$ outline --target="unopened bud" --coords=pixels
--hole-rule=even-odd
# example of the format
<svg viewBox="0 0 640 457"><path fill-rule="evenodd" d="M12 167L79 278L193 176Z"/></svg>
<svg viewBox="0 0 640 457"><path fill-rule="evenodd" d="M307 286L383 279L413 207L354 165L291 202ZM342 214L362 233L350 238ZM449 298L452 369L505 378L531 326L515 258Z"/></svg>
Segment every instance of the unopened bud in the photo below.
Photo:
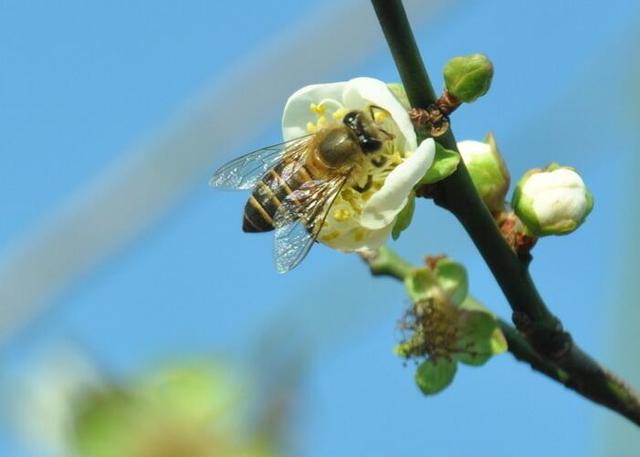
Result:
<svg viewBox="0 0 640 457"><path fill-rule="evenodd" d="M497 147L494 136L490 132L483 142L467 140L458 143L458 149L467 168L471 176L473 182L479 194L484 202L491 212L495 214L503 211L505 198L510 184L510 175L506 165Z"/></svg>
<svg viewBox="0 0 640 457"><path fill-rule="evenodd" d="M572 232L582 224L593 207L593 197L578 173L572 167L563 167L554 163L543 169L534 169L527 172L518 183L513 196L512 205L516 214L531 233L537 236L554 235L562 235Z"/></svg>
<svg viewBox="0 0 640 457"><path fill-rule="evenodd" d="M444 78L447 91L457 99L462 102L470 103L487 93L491 84L493 73L493 65L486 55L482 54L471 54L473 55L455 57L449 60L444 68Z"/></svg>

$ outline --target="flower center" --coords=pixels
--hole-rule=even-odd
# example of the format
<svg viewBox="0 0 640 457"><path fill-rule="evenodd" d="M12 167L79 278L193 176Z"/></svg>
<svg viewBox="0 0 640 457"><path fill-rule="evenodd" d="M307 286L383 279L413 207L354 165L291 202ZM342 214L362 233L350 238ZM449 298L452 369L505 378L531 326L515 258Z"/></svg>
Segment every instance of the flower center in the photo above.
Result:
<svg viewBox="0 0 640 457"><path fill-rule="evenodd" d="M360 242L367 236L368 231L360 226L359 219L364 206L371 196L381 188L390 172L405 159L405 152L401 133L392 118L385 110L373 110L373 118L377 125L393 135L393 139L384 141L382 148L374 153L366 154L362 164L351 175L336 198L319 235L319 240L331 245L331 242L346 236L353 242ZM311 134L332 125L342 123L344 116L352 110L342 105L339 101L331 99L324 99L317 103L311 103L308 110L315 115L315 120L307 123L306 130Z"/></svg>
<svg viewBox="0 0 640 457"><path fill-rule="evenodd" d="M402 344L407 357L422 357L427 356L434 357L443 356L448 357L455 353L458 334L457 323L459 316L459 310L447 303L440 303L435 297L416 303L407 313L399 329L410 333Z"/></svg>

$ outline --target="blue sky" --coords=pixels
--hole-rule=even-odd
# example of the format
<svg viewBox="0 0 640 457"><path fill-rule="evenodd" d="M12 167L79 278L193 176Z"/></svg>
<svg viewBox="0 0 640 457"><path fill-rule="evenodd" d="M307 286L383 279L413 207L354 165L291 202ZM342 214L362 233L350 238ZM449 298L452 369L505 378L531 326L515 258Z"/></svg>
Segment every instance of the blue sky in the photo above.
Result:
<svg viewBox="0 0 640 457"><path fill-rule="evenodd" d="M371 279L357 259L317 246L299 269L281 277L272 268L270 236L248 236L239 231L245 194L216 194L202 179L162 219L54 299L48 311L0 349L1 369L12 374L45 348L62 341L80 342L109 370L124 375L137 372L155 360L186 354L226 353L243 363L258 335L270 332L274 322L289 319L313 349L295 428L297 455L468 455L471 448L478 455L563 455L609 455L613 445L600 430L603 423L625 430L626 423L503 355L481 368L462 368L452 387L438 397L423 399L413 384L411 370L390 352L398 337L394 328L407 302L398 284L386 279ZM341 2L308 5L297 2L117 2L113 3L0 1L0 154L2 219L0 223L0 253L9 252L24 233L40 224L140 140L154 136L183 104L274 37L293 26L301 27L294 39L304 40L304 27ZM569 237L544 240L536 249L532 271L543 295L584 348L626 375L637 377L639 362L615 356L616 309L606 305L616 293L615 274L602 266L612 264L625 247L618 230L639 207L624 205L635 148L625 105L638 6L631 0L601 1L452 2L415 31L434 81L449 56L484 51L497 67L493 88L487 97L455 114L454 130L458 139L479 138L492 129L515 178L528 168L555 160L579 168L596 197L596 207L585 226ZM470 242L449 215L423 201L412 226L395 246L416 263L425 254L445 252L468 266L473 294L502 316L509 317L507 304ZM364 75L395 82L397 75L381 34L369 53L354 56L353 64L327 69L323 79L338 80ZM245 125L248 135L210 164L210 171L229 157L279 140L278 105L261 125ZM0 455L27 457L6 429L0 435ZM300 80L299 87L323 80ZM353 21L372 19L364 14Z"/></svg>

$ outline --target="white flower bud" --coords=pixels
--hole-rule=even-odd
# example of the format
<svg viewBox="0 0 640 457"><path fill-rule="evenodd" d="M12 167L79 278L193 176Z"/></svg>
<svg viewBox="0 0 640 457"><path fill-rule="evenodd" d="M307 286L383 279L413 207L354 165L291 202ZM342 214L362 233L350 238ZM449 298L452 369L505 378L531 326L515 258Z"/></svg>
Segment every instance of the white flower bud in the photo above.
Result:
<svg viewBox="0 0 640 457"><path fill-rule="evenodd" d="M575 230L583 223L593 206L593 198L579 174L572 167L562 167L554 163L543 169L533 169L526 173L518 183L513 196L512 203L515 212L531 233L538 236L567 234Z"/></svg>
<svg viewBox="0 0 640 457"><path fill-rule="evenodd" d="M498 213L504 210L504 203L510 182L510 175L506 165L497 147L493 134L488 134L484 142L466 140L458 143L458 149L475 185L477 190L484 202L492 213Z"/></svg>

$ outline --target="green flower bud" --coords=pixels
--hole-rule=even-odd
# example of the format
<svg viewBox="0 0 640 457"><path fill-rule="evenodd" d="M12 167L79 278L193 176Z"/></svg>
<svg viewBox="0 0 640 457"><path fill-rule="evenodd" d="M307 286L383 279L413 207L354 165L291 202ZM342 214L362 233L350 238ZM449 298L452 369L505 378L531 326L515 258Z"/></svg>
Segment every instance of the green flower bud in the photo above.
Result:
<svg viewBox="0 0 640 457"><path fill-rule="evenodd" d="M504 204L506 196L510 183L510 174L506 165L497 147L493 134L489 133L483 142L466 140L458 143L458 148L475 186L478 192L486 205L492 213L501 213L504 209Z"/></svg>
<svg viewBox="0 0 640 457"><path fill-rule="evenodd" d="M512 205L516 214L529 231L535 236L560 235L572 232L582 224L593 207L593 197L580 176L574 168L561 166L554 163L543 169L534 169L529 171L521 178L516 187L512 200Z"/></svg>
<svg viewBox="0 0 640 457"><path fill-rule="evenodd" d="M444 71L444 78L447 91L461 102L469 103L486 94L489 89L493 75L493 65L486 55L480 54L473 54L468 56L455 57L449 60L445 66Z"/></svg>

